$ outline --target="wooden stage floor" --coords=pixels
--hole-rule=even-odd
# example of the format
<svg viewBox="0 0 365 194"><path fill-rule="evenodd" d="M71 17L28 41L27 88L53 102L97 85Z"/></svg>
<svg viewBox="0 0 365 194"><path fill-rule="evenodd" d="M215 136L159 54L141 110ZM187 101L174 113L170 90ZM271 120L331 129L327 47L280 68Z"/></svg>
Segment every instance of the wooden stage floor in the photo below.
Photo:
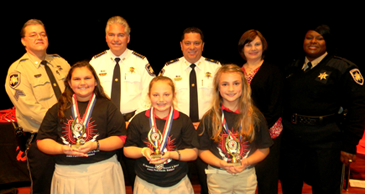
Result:
<svg viewBox="0 0 365 194"><path fill-rule="evenodd" d="M352 179L365 180L365 155L359 155L358 153L356 162L352 163L351 166L351 175L350 175ZM360 188L350 187L348 192L343 190L343 194L364 194L365 192L365 188ZM28 187L19 187L18 190L18 194L29 194L30 192L30 188ZM312 194L311 188L310 186L305 184L302 193L305 194ZM194 189L195 193L200 193L200 186L196 184L193 184ZM128 186L126 188L127 194L132 194L131 188L132 187ZM279 184L279 194L282 194L280 183Z"/></svg>

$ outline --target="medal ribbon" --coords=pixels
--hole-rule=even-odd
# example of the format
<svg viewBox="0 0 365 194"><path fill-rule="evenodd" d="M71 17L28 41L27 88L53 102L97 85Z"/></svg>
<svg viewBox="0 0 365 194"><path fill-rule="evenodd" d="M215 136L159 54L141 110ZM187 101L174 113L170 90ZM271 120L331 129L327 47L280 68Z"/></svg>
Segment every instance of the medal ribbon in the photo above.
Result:
<svg viewBox="0 0 365 194"><path fill-rule="evenodd" d="M165 148L167 144L167 142L171 128L173 120L174 111L172 107L170 107L170 112L167 120L166 120L162 136L162 141L160 146L158 141L157 144L159 144L155 147L159 147L160 152L162 153ZM158 132L157 125L156 127L155 118L154 109L155 108L151 107L150 112L150 128L153 128L155 132Z"/></svg>
<svg viewBox="0 0 365 194"><path fill-rule="evenodd" d="M72 100L72 115L74 119L75 119L77 123L80 123L84 125L86 130L87 126L87 125L91 117L91 114L93 110L96 100L96 96L94 92L90 100L89 101L88 105L84 114L82 118L83 119L79 119L81 118L78 107L77 99L75 94L73 95Z"/></svg>
<svg viewBox="0 0 365 194"><path fill-rule="evenodd" d="M228 127L228 125L226 121L224 116L224 112L222 108L221 113L222 111L222 124L225 131L230 137L231 139L236 140L236 136L235 138L234 136L230 131ZM241 141L241 135L239 135L239 144ZM239 126L239 133L241 130L241 126Z"/></svg>

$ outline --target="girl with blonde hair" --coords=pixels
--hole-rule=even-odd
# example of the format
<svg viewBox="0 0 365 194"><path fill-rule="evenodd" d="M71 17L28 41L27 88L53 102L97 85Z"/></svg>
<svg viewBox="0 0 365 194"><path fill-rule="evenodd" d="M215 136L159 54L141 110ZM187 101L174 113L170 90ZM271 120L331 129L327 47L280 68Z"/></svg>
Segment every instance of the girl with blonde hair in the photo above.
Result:
<svg viewBox="0 0 365 194"><path fill-rule="evenodd" d="M257 184L254 165L264 159L268 154L272 141L268 132L266 122L260 111L253 105L250 88L240 67L232 64L228 64L221 67L217 72L213 81L213 86L215 90L213 98L212 107L204 116L201 123L198 128L198 139L200 144L199 151L199 157L204 161L208 163L208 169L206 170L209 193L255 193Z"/></svg>

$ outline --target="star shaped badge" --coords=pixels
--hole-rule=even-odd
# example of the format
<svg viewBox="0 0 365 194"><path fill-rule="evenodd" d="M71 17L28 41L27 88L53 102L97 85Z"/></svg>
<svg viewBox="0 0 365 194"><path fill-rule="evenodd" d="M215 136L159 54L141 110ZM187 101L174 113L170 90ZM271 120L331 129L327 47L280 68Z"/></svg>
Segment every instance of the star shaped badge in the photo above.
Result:
<svg viewBox="0 0 365 194"><path fill-rule="evenodd" d="M320 75L318 76L320 80L326 79L328 75L326 72L322 72L324 73L320 73Z"/></svg>

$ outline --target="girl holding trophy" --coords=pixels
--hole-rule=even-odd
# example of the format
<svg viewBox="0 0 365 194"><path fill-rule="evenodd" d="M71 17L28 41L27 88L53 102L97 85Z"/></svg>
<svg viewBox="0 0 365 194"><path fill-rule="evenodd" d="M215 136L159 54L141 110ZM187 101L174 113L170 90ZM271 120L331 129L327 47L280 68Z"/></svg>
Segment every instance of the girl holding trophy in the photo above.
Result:
<svg viewBox="0 0 365 194"><path fill-rule="evenodd" d="M263 116L260 112L253 104L251 99L250 88L240 67L233 65L223 65L217 72L212 83L215 91L213 98L213 106L204 116L198 128L199 150L199 157L208 164L208 169L206 170L208 187L210 193L255 193L257 184L254 165L264 159L269 154L269 147L273 144L268 131L266 122Z"/></svg>
<svg viewBox="0 0 365 194"><path fill-rule="evenodd" d="M173 81L169 77L157 76L150 82L148 95L151 102L151 108L136 115L128 126L126 143L124 149L125 156L131 158L136 159L135 172L136 170L136 178L133 193L194 193L192 186L187 176L188 167L186 162L197 159L197 135L193 125L189 117L173 108L173 102L175 99L175 89Z"/></svg>
<svg viewBox="0 0 365 194"><path fill-rule="evenodd" d="M56 163L55 170L52 180L51 193L66 193L70 194L79 193L109 193L114 194L125 193L125 188L122 168L117 160L116 154L116 150L122 148L124 143L126 133L125 124L123 117L120 112L105 94L95 71L91 65L87 62L79 62L72 66L66 78L65 83L66 88L59 100L59 102L49 109L40 127L37 139L37 144L40 150L47 154L53 155Z"/></svg>

